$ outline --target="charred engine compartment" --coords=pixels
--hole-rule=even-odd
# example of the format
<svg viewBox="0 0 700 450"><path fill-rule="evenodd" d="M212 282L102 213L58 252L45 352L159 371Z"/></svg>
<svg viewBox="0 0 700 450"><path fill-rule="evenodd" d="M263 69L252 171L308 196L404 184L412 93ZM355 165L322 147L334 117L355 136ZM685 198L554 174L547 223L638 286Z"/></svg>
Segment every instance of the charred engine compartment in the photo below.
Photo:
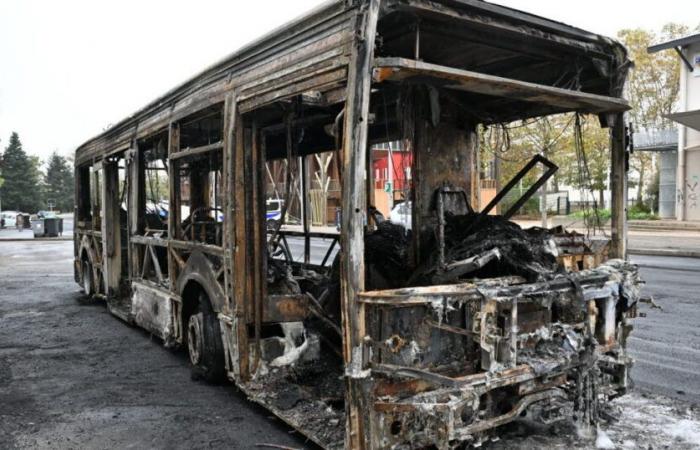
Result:
<svg viewBox="0 0 700 450"><path fill-rule="evenodd" d="M583 236L558 229L524 229L500 216L472 214L446 217L444 244L438 240L426 263L417 267L407 279L416 283L360 294L366 311L373 375L376 381L375 422L381 430L381 447L412 448L428 445L449 448L463 442L480 444L491 430L529 411L546 422L570 417L587 426L596 424L599 404L626 392L631 359L625 354L625 342L631 327L627 320L635 316L640 283L636 267L622 260L604 261L604 245L594 244ZM370 280L389 279L380 257L377 264L370 263ZM404 252L396 248L389 260ZM376 233L385 233L381 224Z"/></svg>
<svg viewBox="0 0 700 450"><path fill-rule="evenodd" d="M602 403L627 392L632 361L625 353L625 341L632 327L627 320L635 316L641 281L635 266L623 260L605 260L605 242L560 229L525 229L500 216L484 216L474 212L463 215L446 214L443 243L436 230L432 250L421 265L411 265L411 233L399 225L386 221L366 233L365 248L367 291L360 294L367 325L365 344L359 351L365 352L371 365L358 373L367 379L377 448L453 448L466 443L476 446L493 435L494 429L525 414L547 423L571 418L583 426L595 426ZM339 275L337 260L326 272L287 264L279 258L269 261L269 292L308 296L310 316L293 331L285 327L284 337L267 338L265 368L255 380L267 402L279 413L304 421L332 448L343 446L344 392L341 350Z"/></svg>

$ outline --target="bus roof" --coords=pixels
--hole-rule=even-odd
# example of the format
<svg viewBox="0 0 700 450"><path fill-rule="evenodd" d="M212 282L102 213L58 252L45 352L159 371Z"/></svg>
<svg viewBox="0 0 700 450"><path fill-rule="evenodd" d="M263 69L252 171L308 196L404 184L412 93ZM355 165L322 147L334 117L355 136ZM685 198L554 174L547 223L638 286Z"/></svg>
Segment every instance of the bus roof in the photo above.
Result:
<svg viewBox="0 0 700 450"><path fill-rule="evenodd" d="M164 129L170 121L188 115L199 109L222 102L226 93L234 90L238 93L249 91L244 97L253 106L258 104L249 100L264 91L253 79L266 79L273 73L289 74L296 66L309 78L308 66L314 66L314 75L322 78L329 90L343 85L346 73L339 67L347 62L342 56L347 53L357 9L368 0L331 0L241 48L159 97L136 112L80 146L76 151L76 164L81 164L113 152L127 149L134 140ZM544 43L558 50L576 50L578 58L587 58L592 65L600 66L601 77L608 83L597 82L604 91L595 93L617 97L621 95L628 64L626 51L622 45L611 39L584 30L528 13L480 0L383 0L383 15L395 11L415 10L417 14L436 15L453 15L453 19L464 20L467 16L472 23L478 23L499 33L488 37L494 41L504 39L503 30L520 35L521 39L537 40L546 56ZM598 60L609 59L618 65L619 74L609 73ZM302 93L290 88L287 92L290 96ZM299 90L310 84L300 83Z"/></svg>

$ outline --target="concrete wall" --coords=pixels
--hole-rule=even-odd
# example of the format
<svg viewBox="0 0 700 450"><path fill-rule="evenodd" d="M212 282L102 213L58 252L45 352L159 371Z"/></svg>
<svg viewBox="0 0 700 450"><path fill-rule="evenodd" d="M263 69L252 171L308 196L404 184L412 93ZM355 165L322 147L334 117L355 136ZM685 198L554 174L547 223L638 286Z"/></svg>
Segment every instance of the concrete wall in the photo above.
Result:
<svg viewBox="0 0 700 450"><path fill-rule="evenodd" d="M672 219L676 217L676 180L678 160L676 151L666 151L660 153L659 182L659 216L664 219Z"/></svg>
<svg viewBox="0 0 700 450"><path fill-rule="evenodd" d="M682 220L700 221L700 210L698 198L700 194L700 132L680 125L679 130L678 161L676 199L676 213L677 219ZM700 68L696 68L694 72L690 72L685 65L681 63L681 85L679 111L692 111L700 109ZM692 62L700 55L700 42L690 46L684 50L687 59Z"/></svg>
<svg viewBox="0 0 700 450"><path fill-rule="evenodd" d="M683 69L685 72L685 86L686 92L685 105L681 105L681 111L691 111L700 109L700 68L696 68L691 74L683 64ZM700 146L700 131L698 131L686 128L686 147L693 147ZM689 47L685 52L686 56L691 62L694 61L695 57L700 55L700 42Z"/></svg>

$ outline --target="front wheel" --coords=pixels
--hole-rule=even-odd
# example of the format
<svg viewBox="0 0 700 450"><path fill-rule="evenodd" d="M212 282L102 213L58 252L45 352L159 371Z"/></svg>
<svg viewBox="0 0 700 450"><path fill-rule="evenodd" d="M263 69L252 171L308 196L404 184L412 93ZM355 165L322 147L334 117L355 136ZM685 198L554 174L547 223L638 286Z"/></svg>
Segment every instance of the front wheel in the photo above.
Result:
<svg viewBox="0 0 700 450"><path fill-rule="evenodd" d="M187 345L190 361L193 367L193 375L212 383L223 381L225 373L224 353L219 323L215 313L211 307L209 300L204 293L199 293L197 308L189 317L187 327Z"/></svg>

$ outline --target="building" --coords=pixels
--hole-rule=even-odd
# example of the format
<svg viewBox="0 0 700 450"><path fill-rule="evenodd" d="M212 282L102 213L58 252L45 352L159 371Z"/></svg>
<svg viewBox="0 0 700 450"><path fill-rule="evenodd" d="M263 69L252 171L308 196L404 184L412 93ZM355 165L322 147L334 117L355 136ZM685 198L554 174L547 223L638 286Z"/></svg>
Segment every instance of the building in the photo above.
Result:
<svg viewBox="0 0 700 450"><path fill-rule="evenodd" d="M658 158L659 164L659 187L658 214L661 219L672 219L676 218L676 197L678 154L678 136L679 132L674 128L667 129L644 129L634 133L633 139L635 151L651 152L655 153ZM634 198L632 192L628 198Z"/></svg>
<svg viewBox="0 0 700 450"><path fill-rule="evenodd" d="M411 177L411 170L413 162L412 153L404 149L399 140L375 145L372 149L372 164L374 191L374 205L386 218L395 204L410 199Z"/></svg>
<svg viewBox="0 0 700 450"><path fill-rule="evenodd" d="M698 197L700 193L700 33L653 46L647 50L651 53L666 50L675 50L681 59L680 94L679 108L677 112L666 116L679 124L677 152L675 199L675 217L679 220L700 221L700 204Z"/></svg>

